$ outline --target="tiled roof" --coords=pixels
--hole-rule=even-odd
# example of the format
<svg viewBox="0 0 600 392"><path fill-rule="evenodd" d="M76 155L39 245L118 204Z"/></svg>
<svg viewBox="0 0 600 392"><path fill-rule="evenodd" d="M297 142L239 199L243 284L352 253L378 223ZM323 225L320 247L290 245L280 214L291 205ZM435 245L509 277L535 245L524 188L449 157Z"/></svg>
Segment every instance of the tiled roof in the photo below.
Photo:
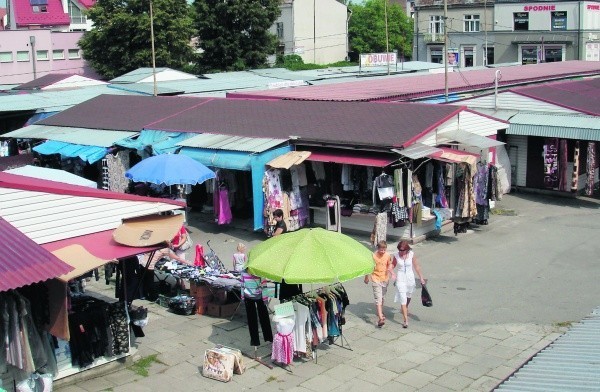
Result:
<svg viewBox="0 0 600 392"><path fill-rule="evenodd" d="M65 13L62 7L61 0L48 0L46 7L48 11L44 12L34 12L33 7L28 0L17 0L12 2L14 10L17 27L26 27L31 25L40 26L49 26L70 25L70 18L68 13Z"/></svg>
<svg viewBox="0 0 600 392"><path fill-rule="evenodd" d="M253 98L328 101L382 101L409 100L439 95L443 95L445 91L444 73L436 74L402 75L399 76L315 86L306 86L275 90L258 91L247 93L228 93L227 97L236 98ZM526 83L532 83L578 76L591 75L600 75L600 68L597 62L579 61L567 61L563 62L545 63L533 65L492 68L448 73L448 90L452 93L494 88L495 73L499 68L502 76L499 85L505 87Z"/></svg>
<svg viewBox="0 0 600 392"><path fill-rule="evenodd" d="M4 244L0 248L0 258L2 261L0 264L0 292L9 290L57 277L72 270L74 268L65 263L22 233L1 217L0 218L0 236Z"/></svg>
<svg viewBox="0 0 600 392"><path fill-rule="evenodd" d="M600 116L600 78L591 78L582 80L559 82L527 87L515 88L511 89L512 92L553 104L582 112L588 114Z"/></svg>
<svg viewBox="0 0 600 392"><path fill-rule="evenodd" d="M124 96L108 95L101 95L96 97L39 122L35 124L67 126L96 129L140 131L147 124L164 119L203 103L209 99L186 97L130 97L133 99L119 99Z"/></svg>
<svg viewBox="0 0 600 392"><path fill-rule="evenodd" d="M434 128L447 120L464 108L456 107L411 103L325 102L271 100L213 99L190 110L182 112L175 116L147 125L149 129L190 132L223 134L237 136L274 138L324 142L339 144L375 146L382 147L399 146L419 135Z"/></svg>

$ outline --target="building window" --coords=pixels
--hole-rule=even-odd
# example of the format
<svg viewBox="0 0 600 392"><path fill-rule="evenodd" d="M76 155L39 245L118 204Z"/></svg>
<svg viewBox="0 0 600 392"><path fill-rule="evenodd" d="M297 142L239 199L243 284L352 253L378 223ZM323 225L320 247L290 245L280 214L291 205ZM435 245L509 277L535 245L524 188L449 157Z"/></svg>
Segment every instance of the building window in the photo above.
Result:
<svg viewBox="0 0 600 392"><path fill-rule="evenodd" d="M551 12L551 30L567 30L567 12L565 11L554 11L556 12Z"/></svg>
<svg viewBox="0 0 600 392"><path fill-rule="evenodd" d="M0 52L0 63L4 63L13 62L13 52Z"/></svg>
<svg viewBox="0 0 600 392"><path fill-rule="evenodd" d="M527 12L517 12L513 14L514 18L514 30L517 31L525 31L529 30L529 13Z"/></svg>
<svg viewBox="0 0 600 392"><path fill-rule="evenodd" d="M537 64L538 62L538 50L537 46L526 46L521 48L521 62L523 65L532 64Z"/></svg>
<svg viewBox="0 0 600 392"><path fill-rule="evenodd" d="M468 46L463 48L463 67L473 67L475 64L475 47Z"/></svg>
<svg viewBox="0 0 600 392"><path fill-rule="evenodd" d="M28 61L30 60L29 55L29 51L17 51L17 61L20 62Z"/></svg>
<svg viewBox="0 0 600 392"><path fill-rule="evenodd" d="M444 60L443 51L443 47L431 47L430 50L430 57L429 61L433 63L435 63L442 64Z"/></svg>
<svg viewBox="0 0 600 392"><path fill-rule="evenodd" d="M478 15L464 15L464 32L479 32L480 30L480 16Z"/></svg>
<svg viewBox="0 0 600 392"><path fill-rule="evenodd" d="M39 6L35 5L37 6L32 6L32 9L33 13L46 13L47 11L47 6L43 5L44 6Z"/></svg>
<svg viewBox="0 0 600 392"><path fill-rule="evenodd" d="M281 40L282 39L284 38L284 25L282 22L278 22L277 24L276 22L276 30L277 38Z"/></svg>
<svg viewBox="0 0 600 392"><path fill-rule="evenodd" d="M79 49L69 49L68 52L68 58L71 59L78 59L80 58L80 54Z"/></svg>
<svg viewBox="0 0 600 392"><path fill-rule="evenodd" d="M49 59L48 51L46 50L40 50L36 51L36 60L43 61L48 61Z"/></svg>
<svg viewBox="0 0 600 392"><path fill-rule="evenodd" d="M485 47L484 50L486 52L486 56L485 59L486 63L483 65L490 65L494 64L494 47L489 47L488 45L487 50Z"/></svg>
<svg viewBox="0 0 600 392"><path fill-rule="evenodd" d="M69 3L69 13L70 19L72 24L84 24L88 21L86 17L80 8L75 5L71 0Z"/></svg>
<svg viewBox="0 0 600 392"><path fill-rule="evenodd" d="M563 61L563 51L562 47L545 47L544 50L544 62L559 62Z"/></svg>
<svg viewBox="0 0 600 392"><path fill-rule="evenodd" d="M63 49L59 49L57 50L53 50L52 55L53 60L64 60L65 58L64 51Z"/></svg>
<svg viewBox="0 0 600 392"><path fill-rule="evenodd" d="M431 15L433 16L430 16L429 28L429 32L432 36L432 40L435 41L435 36L444 34L443 16Z"/></svg>

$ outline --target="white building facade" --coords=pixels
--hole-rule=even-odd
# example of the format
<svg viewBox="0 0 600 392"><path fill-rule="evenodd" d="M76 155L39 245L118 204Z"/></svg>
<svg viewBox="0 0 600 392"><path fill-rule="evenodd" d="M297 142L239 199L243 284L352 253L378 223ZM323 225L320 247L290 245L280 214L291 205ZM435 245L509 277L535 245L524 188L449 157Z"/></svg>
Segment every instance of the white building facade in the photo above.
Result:
<svg viewBox="0 0 600 392"><path fill-rule="evenodd" d="M281 6L281 14L269 31L277 36L279 43L278 54L288 55L295 54L299 55L305 63L327 64L347 59L348 49L348 25L349 15L347 6L335 0L285 0Z"/></svg>

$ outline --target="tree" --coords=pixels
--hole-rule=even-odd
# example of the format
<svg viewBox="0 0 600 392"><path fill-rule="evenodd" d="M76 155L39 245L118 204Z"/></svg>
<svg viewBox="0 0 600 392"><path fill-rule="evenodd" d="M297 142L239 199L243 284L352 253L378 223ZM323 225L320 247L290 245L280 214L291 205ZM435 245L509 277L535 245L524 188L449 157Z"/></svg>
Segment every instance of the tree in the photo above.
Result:
<svg viewBox="0 0 600 392"><path fill-rule="evenodd" d="M386 52L385 9L385 2L388 2L387 6L389 45L389 51L398 50L398 53L408 56L412 53L413 21L406 15L404 11L398 3L391 3L387 0L368 0L363 4L350 4L349 7L353 13L349 23L349 37L351 50L359 53L382 52Z"/></svg>
<svg viewBox="0 0 600 392"><path fill-rule="evenodd" d="M269 29L280 14L280 7L281 0L195 0L194 7L196 14L195 19L199 42L199 46L204 52L199 55L198 64L201 72L218 70L222 71L241 70L251 68L259 68L266 65L268 55L274 54L277 43L276 36L270 33Z"/></svg>
<svg viewBox="0 0 600 392"><path fill-rule="evenodd" d="M88 17L94 22L94 28L90 31L86 32L79 42L84 57L99 74L110 79L141 67L152 67L151 33L150 24L150 0L99 0L88 12ZM152 0L156 66L181 69L194 59L194 51L189 41L194 34L193 23L189 6L185 0Z"/></svg>

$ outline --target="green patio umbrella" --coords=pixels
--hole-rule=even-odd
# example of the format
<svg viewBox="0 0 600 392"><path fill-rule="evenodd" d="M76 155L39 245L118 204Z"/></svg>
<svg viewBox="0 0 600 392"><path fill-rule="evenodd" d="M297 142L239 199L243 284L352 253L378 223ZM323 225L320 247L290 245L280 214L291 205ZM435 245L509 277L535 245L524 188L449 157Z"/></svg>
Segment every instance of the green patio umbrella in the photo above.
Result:
<svg viewBox="0 0 600 392"><path fill-rule="evenodd" d="M249 252L248 271L252 274L278 282L284 281L291 284L322 283L327 284L346 281L361 276L372 273L374 265L371 251L363 245L349 236L320 228L307 228L271 238L256 246Z"/></svg>

